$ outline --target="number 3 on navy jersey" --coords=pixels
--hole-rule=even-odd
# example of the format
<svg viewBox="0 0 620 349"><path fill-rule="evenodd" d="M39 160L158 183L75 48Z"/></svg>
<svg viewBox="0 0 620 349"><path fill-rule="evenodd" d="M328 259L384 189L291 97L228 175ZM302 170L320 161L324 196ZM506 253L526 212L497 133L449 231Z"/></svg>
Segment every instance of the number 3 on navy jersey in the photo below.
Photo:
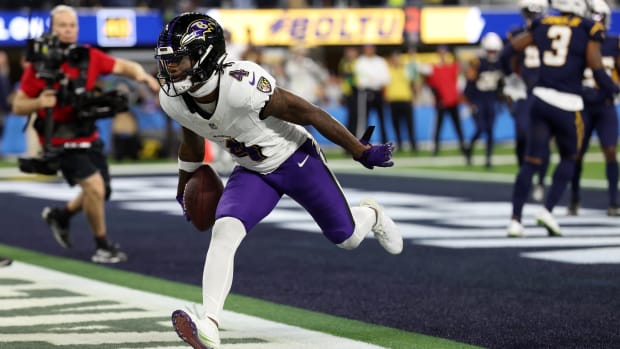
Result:
<svg viewBox="0 0 620 349"><path fill-rule="evenodd" d="M551 50L547 50L543 52L543 64L550 66L563 66L566 62L566 60L569 50L568 50L572 33L571 28L564 26L554 26L549 27L547 34L547 36L551 41Z"/></svg>

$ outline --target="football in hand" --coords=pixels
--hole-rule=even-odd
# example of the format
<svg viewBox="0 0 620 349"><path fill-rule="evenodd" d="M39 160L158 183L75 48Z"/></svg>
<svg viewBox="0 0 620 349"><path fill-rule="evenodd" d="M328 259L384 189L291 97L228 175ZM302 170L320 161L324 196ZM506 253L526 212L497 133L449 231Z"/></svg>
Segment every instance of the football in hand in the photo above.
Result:
<svg viewBox="0 0 620 349"><path fill-rule="evenodd" d="M184 190L184 206L194 226L201 231L205 231L211 228L215 221L215 217L216 209L224 188L222 180L216 172L209 165L205 164L193 173L191 177L186 184Z"/></svg>

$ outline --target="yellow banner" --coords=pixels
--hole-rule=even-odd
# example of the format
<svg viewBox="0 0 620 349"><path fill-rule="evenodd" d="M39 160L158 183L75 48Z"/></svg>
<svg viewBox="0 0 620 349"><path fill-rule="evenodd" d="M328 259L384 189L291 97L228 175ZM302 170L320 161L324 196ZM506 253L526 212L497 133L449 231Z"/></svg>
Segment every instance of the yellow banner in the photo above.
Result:
<svg viewBox="0 0 620 349"><path fill-rule="evenodd" d="M213 10L209 12L224 28L230 31L234 42L247 43L250 36L252 44L262 46L289 46L299 44L304 44L308 46L327 45L401 44L403 40L403 33L405 22L405 17L402 9L379 8L381 9L304 9L282 10Z"/></svg>
<svg viewBox="0 0 620 349"><path fill-rule="evenodd" d="M477 42L485 25L485 21L482 17L480 9L475 7L429 7L421 9L420 22L420 37L422 42L426 44L464 44Z"/></svg>

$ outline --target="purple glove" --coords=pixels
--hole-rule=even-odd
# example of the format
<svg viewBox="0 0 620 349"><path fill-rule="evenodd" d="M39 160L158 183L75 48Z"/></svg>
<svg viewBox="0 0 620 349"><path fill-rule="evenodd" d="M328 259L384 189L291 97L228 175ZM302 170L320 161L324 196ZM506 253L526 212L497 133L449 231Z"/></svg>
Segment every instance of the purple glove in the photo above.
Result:
<svg viewBox="0 0 620 349"><path fill-rule="evenodd" d="M394 165L393 161L391 161L394 148L392 143L385 144L373 145L362 153L361 157L353 159L359 162L368 169L372 169L376 166L381 167L390 167Z"/></svg>
<svg viewBox="0 0 620 349"><path fill-rule="evenodd" d="M190 220L190 218L184 206L184 198L183 194L179 194L181 195L177 195L176 198L177 201L181 206L185 220L189 222Z"/></svg>

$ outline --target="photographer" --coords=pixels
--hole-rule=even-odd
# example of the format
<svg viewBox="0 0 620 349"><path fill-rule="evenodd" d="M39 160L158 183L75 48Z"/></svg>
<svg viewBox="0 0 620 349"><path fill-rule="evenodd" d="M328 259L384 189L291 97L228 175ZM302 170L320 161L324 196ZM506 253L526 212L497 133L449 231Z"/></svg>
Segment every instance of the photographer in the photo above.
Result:
<svg viewBox="0 0 620 349"><path fill-rule="evenodd" d="M110 56L95 48L75 45L78 37L78 23L76 10L66 5L59 5L51 10L51 35L58 41L62 54L58 60L58 52L52 44L49 49L41 50L42 54L33 59L22 75L20 87L13 104L13 112L21 115L38 114L35 126L40 141L44 146L43 160L35 163L43 162L49 174L55 174L59 169L70 186L77 184L81 187L80 193L63 207L43 209L42 216L50 227L58 243L65 248L71 247L69 225L71 217L83 209L95 238L96 250L91 261L99 263L116 263L126 260L126 255L107 239L104 204L111 192L107 159L103 151L103 145L95 125L95 117L90 118L86 109L91 110L88 99L83 105L80 93L90 97L98 77L108 74L119 74L147 84L155 92L159 90L159 85L154 77L146 73L140 65L134 62ZM48 68L54 68L56 61L58 66L59 78L49 76ZM51 115L53 122L46 120L46 115ZM45 173L37 168L31 172ZM37 62L42 56L42 62Z"/></svg>

